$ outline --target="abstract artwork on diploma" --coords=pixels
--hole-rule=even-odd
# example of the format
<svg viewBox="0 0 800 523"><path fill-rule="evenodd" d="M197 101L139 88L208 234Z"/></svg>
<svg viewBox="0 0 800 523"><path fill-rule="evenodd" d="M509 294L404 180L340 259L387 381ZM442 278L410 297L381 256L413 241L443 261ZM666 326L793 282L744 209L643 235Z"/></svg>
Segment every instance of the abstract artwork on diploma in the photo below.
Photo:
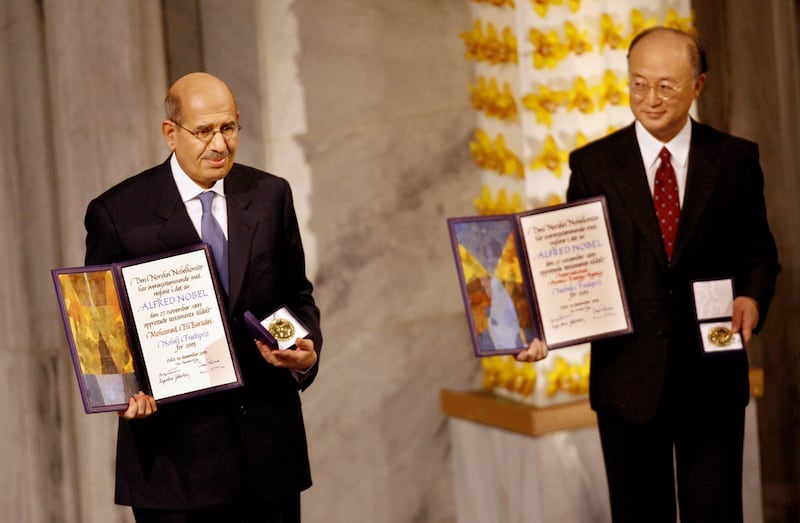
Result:
<svg viewBox="0 0 800 523"><path fill-rule="evenodd" d="M477 356L485 356L515 353L528 345L537 334L538 330L534 323L531 308L532 302L520 263L518 243L514 215L453 218L448 220L453 248L474 349Z"/></svg>
<svg viewBox="0 0 800 523"><path fill-rule="evenodd" d="M57 281L63 300L78 361L76 370L82 375L85 391L85 401L92 410L113 410L127 404L129 398L141 389L135 373L134 358L129 343L122 311L112 270L101 270L57 274Z"/></svg>

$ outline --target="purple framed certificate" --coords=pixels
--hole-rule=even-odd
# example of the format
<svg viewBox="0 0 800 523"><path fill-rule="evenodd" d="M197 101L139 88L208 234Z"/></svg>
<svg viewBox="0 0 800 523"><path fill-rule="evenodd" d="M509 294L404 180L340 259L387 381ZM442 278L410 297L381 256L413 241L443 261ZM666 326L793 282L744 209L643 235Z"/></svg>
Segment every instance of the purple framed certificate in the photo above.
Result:
<svg viewBox="0 0 800 523"><path fill-rule="evenodd" d="M519 255L520 248L515 215L495 215L452 218L448 219L448 226L469 329L475 355L480 357L516 353L526 347L540 333L535 308L527 278L527 271L522 268Z"/></svg>
<svg viewBox="0 0 800 523"><path fill-rule="evenodd" d="M91 413L125 409L129 398L139 390L147 391L159 402L165 403L242 385L242 378L232 345L230 332L208 246L202 244L158 255L110 265L53 269L52 274L85 411Z"/></svg>
<svg viewBox="0 0 800 523"><path fill-rule="evenodd" d="M530 279L539 316L538 320L544 340L551 349L633 332L627 300L624 290L604 197L600 196L521 213L516 217L520 233L524 262Z"/></svg>
<svg viewBox="0 0 800 523"><path fill-rule="evenodd" d="M476 357L518 353L537 337L554 349L632 332L629 310L619 269L604 197L597 197L516 214L449 218L448 225L469 328Z"/></svg>

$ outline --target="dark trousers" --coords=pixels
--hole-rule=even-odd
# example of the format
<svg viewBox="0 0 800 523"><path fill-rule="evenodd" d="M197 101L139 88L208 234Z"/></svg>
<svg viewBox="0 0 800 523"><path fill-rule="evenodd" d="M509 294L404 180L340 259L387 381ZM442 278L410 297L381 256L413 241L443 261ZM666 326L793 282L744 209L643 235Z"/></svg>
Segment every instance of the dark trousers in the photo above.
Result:
<svg viewBox="0 0 800 523"><path fill-rule="evenodd" d="M663 407L654 420L643 424L634 424L608 413L598 412L598 421L607 476L613 522L665 522L674 523L676 519L676 486L681 523L742 523L742 464L744 429L744 407L703 407L702 402L696 398Z"/></svg>
<svg viewBox="0 0 800 523"><path fill-rule="evenodd" d="M179 511L132 507L136 523L300 523L300 493L288 497L270 500L257 500L249 499L240 503L204 509Z"/></svg>

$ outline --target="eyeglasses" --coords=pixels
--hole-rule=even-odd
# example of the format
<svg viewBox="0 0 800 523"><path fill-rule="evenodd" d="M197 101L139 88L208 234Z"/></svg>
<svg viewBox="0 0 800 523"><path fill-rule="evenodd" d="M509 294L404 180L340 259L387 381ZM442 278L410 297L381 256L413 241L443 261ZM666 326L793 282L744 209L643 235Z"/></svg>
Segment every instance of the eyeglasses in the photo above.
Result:
<svg viewBox="0 0 800 523"><path fill-rule="evenodd" d="M677 96L684 87L694 80L694 77L678 85L673 85L666 83L659 83L655 85L651 85L643 79L635 79L630 82L629 87L632 96L637 99L642 99L648 96L651 89L655 92L656 96L662 100L668 100Z"/></svg>
<svg viewBox="0 0 800 523"><path fill-rule="evenodd" d="M206 144L210 143L218 132L227 141L236 138L241 127L237 122L233 122L222 125L219 129L215 130L211 128L204 127L196 131L190 130L178 123L173 121L177 126L186 131L202 142Z"/></svg>

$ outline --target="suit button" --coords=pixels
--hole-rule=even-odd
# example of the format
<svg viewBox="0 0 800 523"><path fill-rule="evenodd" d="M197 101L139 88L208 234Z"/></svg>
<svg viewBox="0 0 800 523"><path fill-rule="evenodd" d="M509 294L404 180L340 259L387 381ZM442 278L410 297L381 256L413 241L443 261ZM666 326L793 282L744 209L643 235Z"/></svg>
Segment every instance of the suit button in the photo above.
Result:
<svg viewBox="0 0 800 523"><path fill-rule="evenodd" d="M658 335L656 336L663 338L664 336L665 338L667 334L665 330L661 329L659 329L656 334Z"/></svg>
<svg viewBox="0 0 800 523"><path fill-rule="evenodd" d="M247 414L247 408L243 405L242 404L239 408L240 412L242 416L246 416Z"/></svg>

